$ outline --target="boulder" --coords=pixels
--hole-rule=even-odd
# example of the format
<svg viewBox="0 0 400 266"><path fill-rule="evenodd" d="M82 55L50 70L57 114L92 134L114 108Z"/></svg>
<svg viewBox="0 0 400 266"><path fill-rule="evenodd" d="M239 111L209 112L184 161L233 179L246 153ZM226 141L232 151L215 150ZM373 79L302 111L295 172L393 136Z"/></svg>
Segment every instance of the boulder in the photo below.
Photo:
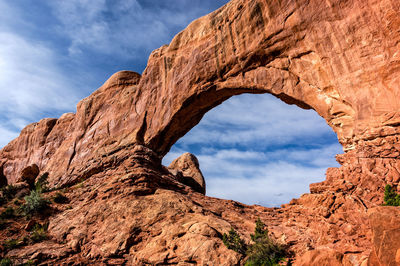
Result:
<svg viewBox="0 0 400 266"><path fill-rule="evenodd" d="M369 220L373 235L373 247L370 258L369 265L376 265L376 261L382 266L391 266L400 265L400 207L386 206L377 207L368 210Z"/></svg>
<svg viewBox="0 0 400 266"><path fill-rule="evenodd" d="M27 183L30 187L31 188L33 188L35 183L36 178L39 174L40 171L38 166L35 164L33 164L29 166L24 168L21 172L20 177L21 178L17 179L17 182L23 182Z"/></svg>
<svg viewBox="0 0 400 266"><path fill-rule="evenodd" d="M300 259L296 261L296 265L299 266L319 266L323 265L330 266L342 266L343 264L343 254L334 250L327 248L323 248L321 249L311 250L306 252Z"/></svg>
<svg viewBox="0 0 400 266"><path fill-rule="evenodd" d="M171 173L177 177L179 181L191 187L196 191L205 195L206 191L206 186L204 178L200 169L198 160L193 154L189 153L185 153L179 157L172 162L168 167Z"/></svg>

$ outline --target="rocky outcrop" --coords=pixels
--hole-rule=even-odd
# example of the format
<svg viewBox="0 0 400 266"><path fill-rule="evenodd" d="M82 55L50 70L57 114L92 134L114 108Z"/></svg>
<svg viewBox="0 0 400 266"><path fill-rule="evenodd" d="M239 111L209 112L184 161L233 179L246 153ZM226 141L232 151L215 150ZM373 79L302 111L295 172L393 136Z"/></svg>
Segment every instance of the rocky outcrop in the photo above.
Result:
<svg viewBox="0 0 400 266"><path fill-rule="evenodd" d="M27 167L22 170L20 176L17 180L17 184L19 182L23 182L27 183L30 187L34 187L35 181L37 176L39 175L40 171L37 165L35 164L34 164Z"/></svg>
<svg viewBox="0 0 400 266"><path fill-rule="evenodd" d="M205 194L206 192L206 186L204 178L199 167L199 163L196 157L192 154L188 153L185 153L176 159L170 164L168 168L171 173L176 176L179 181L191 187L196 191Z"/></svg>
<svg viewBox="0 0 400 266"><path fill-rule="evenodd" d="M334 257L357 266L364 262L372 247L367 211L382 202L383 188L388 183L400 189L399 137L400 127L399 103L400 35L400 2L389 0L339 0L325 1L311 0L256 1L233 0L222 8L193 22L173 39L171 43L154 51L142 76L134 72L124 71L114 74L103 86L78 104L76 114L66 114L57 119L45 119L26 127L18 137L0 151L0 165L4 165L4 173L10 183L15 183L20 172L29 165L36 164L42 173L49 172L49 185L54 188L69 187L83 181L90 185L73 209L57 215L51 223L50 230L56 240L91 259L116 257L137 262L153 254L149 261L184 261L202 263L216 259L221 264L240 260L223 247L218 237L229 224L237 228L245 235L250 226L234 218L250 214L263 217L275 235L291 245L298 258L306 251L316 249L334 250ZM205 218L193 218L195 214L206 216L211 210L206 208L198 213L191 208L190 197L200 197L199 204L206 204L208 198L198 193L190 193L192 185L172 174L161 166L161 159L175 142L197 124L206 112L230 97L243 93L270 93L287 103L314 110L323 117L336 133L345 153L336 157L342 167L327 169L326 181L309 186L311 192L278 209L247 207L236 209L225 215L217 215L205 224ZM194 243L185 237L178 241L181 229L190 230L189 219L199 223ZM144 216L153 206L159 218L143 217L140 224L129 224L139 215L135 212L141 209ZM192 180L200 181L197 169L187 175L181 166L182 177L197 175ZM224 201L214 200L220 211L211 211L218 214L227 206ZM98 180L108 185L106 189L96 193ZM157 228L170 227L173 219L177 224L167 232ZM184 206L179 205L178 195L185 195ZM169 197L163 197L164 190L176 191ZM108 234L109 228L122 229ZM175 208L175 215L167 211ZM201 256L193 252L199 248ZM309 257L320 258L317 253ZM153 247L153 252L143 246ZM376 253L378 260L384 258Z"/></svg>
<svg viewBox="0 0 400 266"><path fill-rule="evenodd" d="M368 210L370 224L373 234L373 247L369 261L369 265L391 266L400 265L400 207L378 207Z"/></svg>
<svg viewBox="0 0 400 266"><path fill-rule="evenodd" d="M308 251L303 255L299 261L297 261L297 265L302 266L319 265L340 266L341 266L345 264L343 260L343 254L331 249L323 248L325 249L319 249Z"/></svg>

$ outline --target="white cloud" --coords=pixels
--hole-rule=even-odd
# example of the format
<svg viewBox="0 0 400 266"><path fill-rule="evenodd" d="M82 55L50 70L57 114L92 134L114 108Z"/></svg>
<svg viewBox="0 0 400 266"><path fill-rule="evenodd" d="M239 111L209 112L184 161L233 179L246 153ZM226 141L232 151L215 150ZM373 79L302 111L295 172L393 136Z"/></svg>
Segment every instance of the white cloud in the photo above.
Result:
<svg viewBox="0 0 400 266"><path fill-rule="evenodd" d="M273 153L267 152L253 152L233 150L215 150L215 152L206 155L202 154L197 156L199 160L201 169L206 180L207 190L207 195L227 199L233 199L248 204L260 204L266 206L278 206L289 201L293 198L299 197L301 194L309 192L309 183L324 181L325 172L328 167L338 166L334 162L333 154L329 154L324 147L320 149L299 151L279 150ZM322 162L315 162L322 154L328 157ZM300 153L305 157L293 159Z"/></svg>
<svg viewBox="0 0 400 266"><path fill-rule="evenodd" d="M58 30L64 33L71 41L69 49L71 55L79 54L85 49L115 56L138 58L143 56L143 51L149 52L169 42L176 33L177 29L181 30L186 26L194 19L206 13L210 12L210 5L217 5L211 1L204 3L200 0L192 4L193 0L179 1L144 1L140 2L136 0L70 0L68 1L51 1L50 4L56 17L60 20L62 26ZM220 0L221 4L226 1Z"/></svg>
<svg viewBox="0 0 400 266"><path fill-rule="evenodd" d="M79 93L75 90L74 85L61 74L59 69L54 61L55 56L51 50L41 44L30 42L15 34L4 32L0 32L0 95L0 106L1 120L6 121L0 124L0 148L4 146L14 138L18 136L20 130L28 124L43 118L43 113L73 111L79 98Z"/></svg>
<svg viewBox="0 0 400 266"><path fill-rule="evenodd" d="M309 192L308 184L322 181L326 168L310 168L283 162L275 163L267 164L261 167L251 167L251 171L245 174L254 174L252 178L237 176L231 176L231 173L228 173L228 177L219 177L209 178L206 180L207 186L207 195L227 199L233 199L248 204L257 204L265 206L279 206L284 203L288 203L293 198L298 198L301 194Z"/></svg>
<svg viewBox="0 0 400 266"><path fill-rule="evenodd" d="M316 112L311 110L302 110L298 107L284 104L279 100L269 95L241 95L232 98L223 104L215 108L205 115L200 125L191 130L185 137L185 141L180 142L182 146L200 143L238 144L251 143L258 143L258 145L283 144L295 141L295 139L319 137L325 134L331 134L332 130Z"/></svg>
<svg viewBox="0 0 400 266"><path fill-rule="evenodd" d="M162 21L160 14L150 13L146 10L135 0L117 0L113 1L97 0L71 0L69 1L53 1L51 5L56 16L60 21L63 26L58 29L63 32L70 38L71 42L69 49L71 54L79 54L85 49L116 56L135 57L144 55L138 51L145 50L152 50L158 47L163 40L168 40L170 33L167 27Z"/></svg>
<svg viewBox="0 0 400 266"><path fill-rule="evenodd" d="M10 2L0 0L0 40L0 148L4 146L14 138L18 136L20 130L28 124L39 120L47 116L59 116L62 112L74 111L76 103L85 94L80 91L72 78L66 75L61 64L61 56L54 51L54 46L44 40L34 39L30 33L35 31L37 26L31 21L26 20L23 10Z"/></svg>
<svg viewBox="0 0 400 266"><path fill-rule="evenodd" d="M265 206L279 206L284 203L288 203L293 198L298 198L301 194L309 192L309 184L325 180L325 172L328 167L335 167L339 165L334 161L334 156L337 151L338 146L332 145L318 149L308 150L288 150L284 149L273 152L263 152L239 151L235 149L223 150L208 150L207 154L202 154L196 155L200 163L200 167L206 180L207 195L209 196L234 200L248 204L257 204ZM175 149L164 158L165 165L179 156L186 150ZM318 157L327 157L323 160L319 160Z"/></svg>
<svg viewBox="0 0 400 266"><path fill-rule="evenodd" d="M207 191L207 195L220 198L231 199L248 204L257 204L265 206L278 206L284 203L288 203L292 198L298 198L301 194L309 192L309 184L325 180L325 172L328 167L335 167L339 166L334 159L334 155L340 152L340 144L332 144L317 149L305 150L293 149L295 150L282 149L271 152L240 151L235 149L209 149L204 153L197 154L200 163L200 167L206 180ZM163 160L166 165L186 151L175 147Z"/></svg>
<svg viewBox="0 0 400 266"><path fill-rule="evenodd" d="M22 125L21 121L35 119L42 112L48 112L74 109L76 103L78 98L74 94L75 89L74 84L63 76L54 59L56 55L48 48L42 44L26 40L22 37L12 33L4 32L0 32L0 92L2 96L0 99L0 110L5 117L15 124L19 129Z"/></svg>
<svg viewBox="0 0 400 266"><path fill-rule="evenodd" d="M8 143L13 139L16 138L19 134L19 132L13 131L8 129L4 126L0 124L0 149Z"/></svg>

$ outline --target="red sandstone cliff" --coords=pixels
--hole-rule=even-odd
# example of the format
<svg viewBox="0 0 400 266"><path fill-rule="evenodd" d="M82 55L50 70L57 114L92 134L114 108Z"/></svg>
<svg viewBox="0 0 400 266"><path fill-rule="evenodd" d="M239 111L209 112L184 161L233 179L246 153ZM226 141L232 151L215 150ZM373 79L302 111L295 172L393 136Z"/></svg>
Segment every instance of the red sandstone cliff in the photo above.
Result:
<svg viewBox="0 0 400 266"><path fill-rule="evenodd" d="M0 151L0 166L9 183L15 183L26 166L37 164L41 173L49 172L50 186L58 188L68 188L72 209L64 210L50 218L49 232L53 240L13 251L9 255L30 257L38 253L43 260L56 262L72 260L85 262L116 261L130 264L185 263L232 265L239 264L242 258L222 244L221 235L233 226L249 239L255 217L262 218L276 237L291 245L300 266L327 262L348 265L365 265L375 243L371 262L395 266L395 257L390 261L373 238L368 218L368 210L382 203L383 188L388 182L400 190L399 102L400 88L400 2L392 0L306 0L260 1L233 0L222 8L193 22L168 44L152 52L143 75L127 71L116 73L100 88L78 104L76 114L65 114L58 119L45 119L24 128L19 136ZM287 103L314 110L323 117L336 133L346 153L336 156L342 167L327 169L326 181L310 185L311 192L278 209L270 209L210 198L197 192L204 192L204 182L194 160L187 164L193 169L182 169L183 162L178 160L169 170L161 165L161 159L175 142L197 124L206 112L230 97L242 93L271 93ZM84 186L72 186L83 181Z"/></svg>

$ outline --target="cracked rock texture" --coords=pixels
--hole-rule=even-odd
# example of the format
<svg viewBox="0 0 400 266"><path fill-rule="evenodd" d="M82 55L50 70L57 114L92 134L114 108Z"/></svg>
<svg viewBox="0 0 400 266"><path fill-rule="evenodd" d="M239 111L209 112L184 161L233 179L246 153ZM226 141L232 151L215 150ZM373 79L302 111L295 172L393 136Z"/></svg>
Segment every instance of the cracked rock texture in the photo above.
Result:
<svg viewBox="0 0 400 266"><path fill-rule="evenodd" d="M68 113L57 119L45 119L24 128L19 136L0 151L0 166L9 183L16 183L23 169L34 164L40 169L40 174L48 172L50 186L62 188L84 181L85 186L75 190L73 208L51 218L49 231L53 238L52 247L42 257L53 261L80 260L140 264L160 263L233 265L241 263L244 259L222 246L221 234L233 226L248 240L256 217L261 217L276 237L291 246L298 264L317 265L329 261L350 265L365 265L373 260L378 265L395 265L398 255L385 255L377 247L375 226L368 222L368 210L382 203L384 185L391 184L400 191L400 112L400 2L393 0L281 0L233 0L222 8L193 22L168 44L152 52L143 75L128 71L117 72L100 88L78 104L76 114ZM244 93L270 93L287 103L314 110L332 127L345 151L336 158L342 167L327 169L325 182L310 185L310 192L278 209L249 206L204 196L205 185L194 159L190 159L189 169L180 158L168 168L161 166L161 159L176 141L198 123L206 112L232 96ZM26 257L35 250L30 247L12 252ZM187 182L188 178L197 182L200 186ZM36 250L44 250L41 242Z"/></svg>
<svg viewBox="0 0 400 266"><path fill-rule="evenodd" d="M204 178L199 167L199 163L196 157L192 154L188 153L185 153L173 161L168 168L172 174L173 172L179 181L193 188L196 191L205 194L206 190L206 186Z"/></svg>

